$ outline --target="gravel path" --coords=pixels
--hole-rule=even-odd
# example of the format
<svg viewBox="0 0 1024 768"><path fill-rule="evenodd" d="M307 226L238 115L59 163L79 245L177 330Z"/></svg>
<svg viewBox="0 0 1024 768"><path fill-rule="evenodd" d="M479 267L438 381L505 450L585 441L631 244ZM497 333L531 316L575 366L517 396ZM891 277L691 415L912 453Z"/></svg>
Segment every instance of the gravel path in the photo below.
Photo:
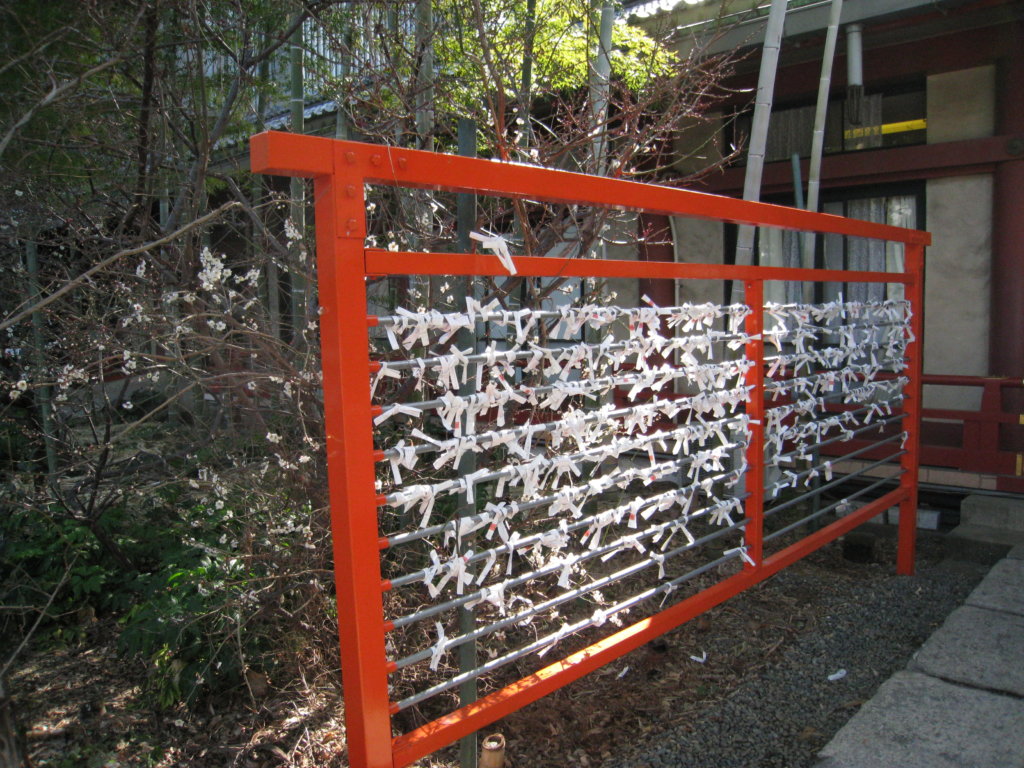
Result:
<svg viewBox="0 0 1024 768"><path fill-rule="evenodd" d="M604 763L604 768L801 768L815 764L818 752L892 673L904 667L913 653L963 600L987 571L989 566L950 560L935 562L919 561L916 576L908 577L881 574L874 570L885 566L863 566L876 572L859 575L855 567L829 581L827 589L819 590L821 582L806 570L783 571L774 578L783 591L825 601L825 608L814 631L804 633L781 654L776 662L751 676L722 701L710 703L698 720L652 737L641 744L622 745L620 752ZM841 679L828 680L844 669Z"/></svg>

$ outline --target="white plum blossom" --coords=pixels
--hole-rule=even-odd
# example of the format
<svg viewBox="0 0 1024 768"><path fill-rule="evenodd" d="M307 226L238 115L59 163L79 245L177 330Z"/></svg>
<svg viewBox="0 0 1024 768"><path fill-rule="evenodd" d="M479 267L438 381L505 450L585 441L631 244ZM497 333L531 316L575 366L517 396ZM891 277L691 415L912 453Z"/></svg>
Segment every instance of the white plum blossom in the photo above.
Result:
<svg viewBox="0 0 1024 768"><path fill-rule="evenodd" d="M204 247L200 255L200 259L202 268L198 276L203 289L209 291L214 291L222 281L226 279L232 274L230 269L226 267L221 259L214 254L208 247Z"/></svg>
<svg viewBox="0 0 1024 768"><path fill-rule="evenodd" d="M9 392L9 396L11 400L15 400L28 389L28 382L25 380L19 380Z"/></svg>

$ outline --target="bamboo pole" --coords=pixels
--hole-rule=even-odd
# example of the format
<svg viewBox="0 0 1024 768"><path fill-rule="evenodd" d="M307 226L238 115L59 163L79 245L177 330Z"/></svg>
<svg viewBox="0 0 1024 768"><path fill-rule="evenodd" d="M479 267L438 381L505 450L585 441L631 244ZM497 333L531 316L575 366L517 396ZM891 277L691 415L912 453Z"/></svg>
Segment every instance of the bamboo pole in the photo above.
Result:
<svg viewBox="0 0 1024 768"><path fill-rule="evenodd" d="M605 157L607 150L607 129L611 66L610 57L615 10L613 4L607 0L592 0L592 16L600 3L600 10L597 46L590 66L589 81L589 92L591 105L593 173L603 175L605 168Z"/></svg>
<svg viewBox="0 0 1024 768"><path fill-rule="evenodd" d="M290 276L290 297L291 331L293 344L299 344L307 322L307 310L311 302L305 272L304 237L290 244L293 250L292 269ZM291 132L304 133L304 58L302 25L298 25L289 43L290 61L290 88ZM299 177L293 177L290 182L289 217L300 236L305 234L305 180Z"/></svg>
<svg viewBox="0 0 1024 768"><path fill-rule="evenodd" d="M819 191L826 119L832 69L843 0L832 0L829 23L823 55L817 100L808 178L807 210L817 213L819 202ZM804 237L803 258L803 267L808 268L813 267L816 244L816 236L814 232L807 232Z"/></svg>
<svg viewBox="0 0 1024 768"><path fill-rule="evenodd" d="M495 733L485 738L482 746L483 750L480 759L479 768L504 768L506 743L503 735L499 733Z"/></svg>
<svg viewBox="0 0 1024 768"><path fill-rule="evenodd" d="M759 201L768 129L772 107L775 80L788 0L772 0L767 24L760 68L744 183L743 200ZM748 265L753 264L753 246L756 228L750 225L740 225L738 233L735 264ZM735 289L739 295L742 291L742 283L738 283Z"/></svg>

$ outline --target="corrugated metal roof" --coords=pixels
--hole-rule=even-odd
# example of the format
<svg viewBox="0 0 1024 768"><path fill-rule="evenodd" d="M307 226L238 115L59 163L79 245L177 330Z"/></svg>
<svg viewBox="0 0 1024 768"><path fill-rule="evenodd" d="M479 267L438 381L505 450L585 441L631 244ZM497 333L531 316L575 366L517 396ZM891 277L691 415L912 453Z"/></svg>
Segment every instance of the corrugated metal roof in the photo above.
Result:
<svg viewBox="0 0 1024 768"><path fill-rule="evenodd" d="M304 110L304 119L307 120L327 114L335 112L337 106L334 100L324 100L305 105ZM286 129L290 126L291 120L291 114L290 109L281 112L265 120L265 126L267 130L277 130Z"/></svg>
<svg viewBox="0 0 1024 768"><path fill-rule="evenodd" d="M688 6L699 5L711 2L711 0L643 0L632 4L627 4L623 9L625 15L638 18L647 18L662 13L668 12L679 6L684 5Z"/></svg>

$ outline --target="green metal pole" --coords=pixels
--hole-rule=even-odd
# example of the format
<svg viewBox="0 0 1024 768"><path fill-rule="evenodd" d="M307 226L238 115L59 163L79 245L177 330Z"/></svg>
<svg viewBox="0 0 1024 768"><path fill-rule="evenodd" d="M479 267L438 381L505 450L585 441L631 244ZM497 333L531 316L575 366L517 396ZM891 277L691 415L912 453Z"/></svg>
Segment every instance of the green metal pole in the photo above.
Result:
<svg viewBox="0 0 1024 768"><path fill-rule="evenodd" d="M471 193L459 193L456 203L457 220L456 225L457 248L461 252L468 252L471 246L469 234L475 224L476 212L476 196ZM458 153L463 156L476 157L476 124L472 119L460 118L458 122ZM478 760L478 741L475 733L460 739L460 768L476 768ZM467 642L459 646L458 653L460 672L465 672L476 668L478 664L476 642ZM460 685L460 706L466 706L475 702L478 697L477 682L475 678ZM456 306L464 305L466 297L472 295L472 277L467 275L459 280L455 289ZM459 609L459 634L466 634L475 630L475 618L472 609ZM477 340L475 329L461 329L457 337L457 342L460 349L472 348L475 352ZM476 455L468 451L463 454L458 467L459 476L465 476L477 470ZM476 503L463 502L458 509L459 516L469 516L476 513ZM465 396L473 393L474 387L472 382L461 387L458 394Z"/></svg>

